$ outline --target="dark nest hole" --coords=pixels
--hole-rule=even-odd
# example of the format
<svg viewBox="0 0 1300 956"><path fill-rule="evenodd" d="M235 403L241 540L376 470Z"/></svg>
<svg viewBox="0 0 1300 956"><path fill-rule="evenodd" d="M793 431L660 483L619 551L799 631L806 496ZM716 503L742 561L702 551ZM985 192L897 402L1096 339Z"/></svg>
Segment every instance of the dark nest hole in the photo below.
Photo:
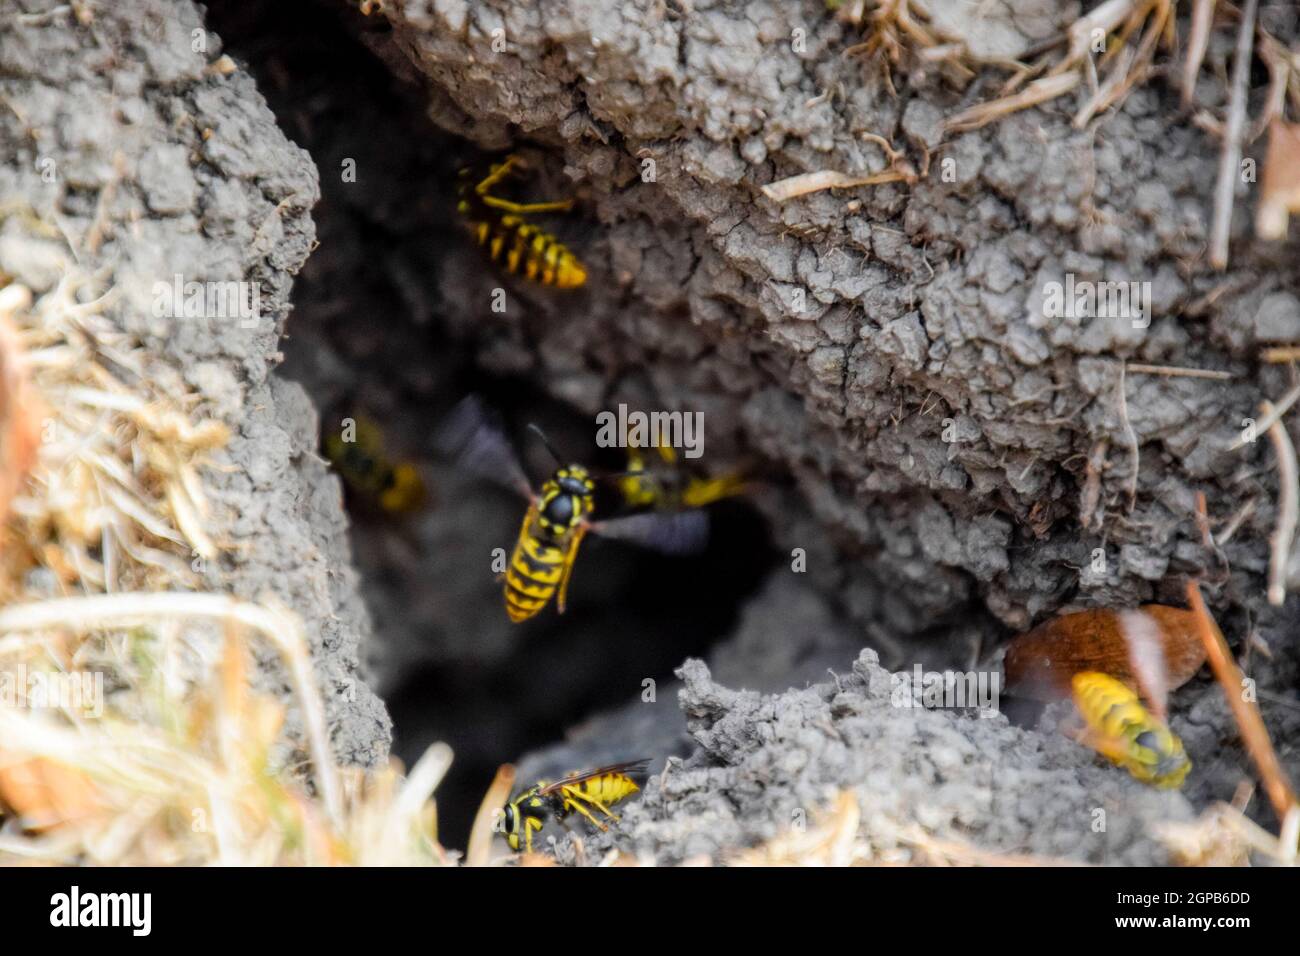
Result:
<svg viewBox="0 0 1300 956"><path fill-rule="evenodd" d="M733 629L742 602L755 591L775 560L764 522L745 501L731 500L712 505L713 531L707 552L690 558L671 558L588 536L576 565L564 617L550 609L524 625L510 625L491 566L491 549L513 545L524 503L438 460L431 440L439 420L464 394L479 394L521 438L524 424L537 421L564 455L601 473L625 466L616 451L596 449L594 424L517 380L493 378L475 372L471 343L452 331L467 309L439 293L441 271L468 263L492 270L453 217L457 171L479 157L473 148L437 129L425 116L422 92L399 83L363 42L376 25L338 4L299 2L213 4L209 21L229 52L250 70L285 132L311 154L321 174L321 201L313 211L320 244L296 282L281 374L305 387L321 412L323 434L339 428L343 417L368 417L380 425L389 457L417 465L428 489L424 507L408 514L388 514L363 496L348 494L353 556L376 635L368 660L394 721L394 753L410 766L434 740L449 742L457 758L439 793L440 837L446 846L463 846L473 815L498 766L557 740L582 719L638 698L646 678L664 684L684 657L703 654ZM531 477L538 481L550 467L543 451L521 439L516 445ZM355 161L355 182L344 182L347 161Z"/></svg>

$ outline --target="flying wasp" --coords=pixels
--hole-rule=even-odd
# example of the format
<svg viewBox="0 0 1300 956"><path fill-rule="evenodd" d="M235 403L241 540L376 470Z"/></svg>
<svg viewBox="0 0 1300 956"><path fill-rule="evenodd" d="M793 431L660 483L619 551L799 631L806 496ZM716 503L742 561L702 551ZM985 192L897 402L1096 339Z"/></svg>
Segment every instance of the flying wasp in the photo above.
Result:
<svg viewBox="0 0 1300 956"><path fill-rule="evenodd" d="M1166 725L1168 694L1191 679L1204 662L1207 655L1197 633L1195 614L1181 608L1150 604L1128 609L1096 608L1056 616L1010 642L1004 661L1007 691L1018 697L1048 701L1068 696L1073 700L1086 723L1080 740L1138 779L1161 788L1179 788L1192 767L1181 743Z"/></svg>
<svg viewBox="0 0 1300 956"><path fill-rule="evenodd" d="M395 514L413 511L420 507L426 499L426 489L417 467L412 463L390 461L385 451L382 430L372 419L355 415L351 434L345 429L327 435L324 442L326 456L336 468L350 490L375 503L384 511ZM349 419L343 419L345 427Z"/></svg>
<svg viewBox="0 0 1300 956"><path fill-rule="evenodd" d="M478 244L486 248L493 262L501 263L511 274L520 274L532 281L562 289L579 288L587 282L587 271L577 257L553 235L530 223L525 217L532 214L567 211L572 208L572 200L531 203L517 203L493 195L492 190L523 167L522 158L512 153L500 162L491 165L485 177L475 180L480 171L468 166L460 171L457 210L469 226Z"/></svg>
<svg viewBox="0 0 1300 956"><path fill-rule="evenodd" d="M1072 676L1073 698L1087 726L1082 741L1113 763L1126 769L1137 779L1160 788L1173 789L1181 786L1192 766L1179 739L1166 725L1143 707L1136 693L1119 680L1101 672L1085 671Z"/></svg>
<svg viewBox="0 0 1300 956"><path fill-rule="evenodd" d="M713 478L703 478L693 475L685 475L677 466L676 450L669 446L655 446L660 458L670 468L667 472L651 469L641 448L630 444L627 449L627 469L618 479L619 489L625 503L631 508L651 508L671 510L702 507L723 499L741 494L747 485L738 475L725 475Z"/></svg>
<svg viewBox="0 0 1300 956"><path fill-rule="evenodd" d="M534 493L504 433L475 398L463 400L443 427L439 444L467 470L513 489L529 502L511 557L504 573L504 597L509 620L517 624L540 613L554 596L559 614L565 611L568 586L579 547L587 532L628 542L669 554L689 554L704 548L708 533L708 515L699 509L626 515L598 521L594 520L596 479L583 465L564 464L536 425L529 428L540 438L558 467Z"/></svg>
<svg viewBox="0 0 1300 956"><path fill-rule="evenodd" d="M606 819L617 821L619 817L610 810L610 806L627 798L641 789L637 779L643 779L649 763L647 758L575 773L553 782L540 781L507 803L503 809L503 821L507 841L512 850L524 849L531 853L534 834L541 830L550 817L565 824L570 814L576 812L604 832L609 826L595 815L600 814Z"/></svg>

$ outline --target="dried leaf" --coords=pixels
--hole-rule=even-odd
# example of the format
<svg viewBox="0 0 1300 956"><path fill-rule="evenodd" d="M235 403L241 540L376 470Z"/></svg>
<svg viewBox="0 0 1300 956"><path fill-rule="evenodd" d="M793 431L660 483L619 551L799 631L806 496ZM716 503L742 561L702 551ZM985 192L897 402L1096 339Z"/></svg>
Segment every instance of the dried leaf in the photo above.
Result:
<svg viewBox="0 0 1300 956"><path fill-rule="evenodd" d="M11 285L0 291L0 520L7 516L10 502L35 461L40 441L42 415L41 406L29 381L25 357L9 314L30 304L30 295L24 287Z"/></svg>
<svg viewBox="0 0 1300 956"><path fill-rule="evenodd" d="M1018 695L1043 700L1053 700L1070 696L1072 675L1084 671L1101 671L1140 691L1150 682L1135 672L1131 640L1126 636L1125 615L1146 614L1154 623L1162 643L1167 689L1171 692L1191 678L1205 661L1205 650L1197 635L1196 615L1184 609L1152 604L1133 611L1094 609L1059 616L1014 639L1007 649L1004 665L1007 688Z"/></svg>
<svg viewBox="0 0 1300 956"><path fill-rule="evenodd" d="M1268 148L1262 172L1260 198L1256 214L1256 235L1262 240L1280 240L1286 237L1290 213L1300 212L1300 124L1289 123L1281 119L1276 119L1270 124Z"/></svg>
<svg viewBox="0 0 1300 956"><path fill-rule="evenodd" d="M49 830L87 819L100 810L101 805L94 785L84 773L44 757L27 758L9 751L0 751L0 804L10 807L28 830Z"/></svg>

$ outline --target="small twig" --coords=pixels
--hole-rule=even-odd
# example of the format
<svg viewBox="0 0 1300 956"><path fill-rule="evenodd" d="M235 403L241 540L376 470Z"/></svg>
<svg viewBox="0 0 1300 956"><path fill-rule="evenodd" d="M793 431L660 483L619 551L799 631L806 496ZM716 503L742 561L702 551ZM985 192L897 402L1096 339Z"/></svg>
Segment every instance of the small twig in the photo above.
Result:
<svg viewBox="0 0 1300 956"><path fill-rule="evenodd" d="M1201 535L1203 546L1209 549L1214 548L1215 544L1209 522L1206 494L1202 491L1197 491L1195 501L1195 516L1198 529Z"/></svg>
<svg viewBox="0 0 1300 956"><path fill-rule="evenodd" d="M1089 54L1095 30L1101 30L1103 34L1109 34L1134 13L1137 0L1107 0L1076 20L1068 29L1069 49L1064 61L1055 69L1059 72L1068 69L1080 62Z"/></svg>
<svg viewBox="0 0 1300 956"><path fill-rule="evenodd" d="M944 133L963 132L978 129L999 118L1029 107L1055 99L1074 89L1082 80L1082 75L1077 69L1069 72L1043 77L1029 84L1018 93L986 103L980 103L948 118L943 124Z"/></svg>
<svg viewBox="0 0 1300 956"><path fill-rule="evenodd" d="M1259 356L1264 363L1277 364L1300 360L1300 346L1281 346L1264 349Z"/></svg>
<svg viewBox="0 0 1300 956"><path fill-rule="evenodd" d="M1256 499L1252 498L1246 501L1228 521L1216 539L1220 545L1226 545L1235 534L1245 520L1254 512L1256 505Z"/></svg>
<svg viewBox="0 0 1300 956"><path fill-rule="evenodd" d="M1300 398L1300 384L1292 389L1275 405L1268 405L1272 410L1257 422L1255 427L1256 433L1270 429ZM1234 451L1250 443L1244 436L1238 438L1227 450ZM1268 403L1262 402L1261 407Z"/></svg>
<svg viewBox="0 0 1300 956"><path fill-rule="evenodd" d="M1233 373L1227 371L1181 367L1140 364L1135 363L1127 366L1129 373L1157 375L1172 377L1184 377L1210 379L1225 381L1235 379Z"/></svg>
<svg viewBox="0 0 1300 956"><path fill-rule="evenodd" d="M1290 90L1300 68L1300 57L1293 53L1261 27L1259 31L1259 41L1258 56L1267 66L1269 73L1269 85L1260 114L1247 136L1247 141L1253 143L1275 122L1285 118L1287 99L1289 90L1300 100L1300 90Z"/></svg>
<svg viewBox="0 0 1300 956"><path fill-rule="evenodd" d="M1246 116L1249 73L1252 56L1254 30L1258 0L1245 0L1235 53L1229 108L1226 124L1215 196L1214 218L1211 231L1210 260L1211 266L1221 271L1227 268L1230 229L1236 179L1238 175L1242 148L1242 138Z"/></svg>
<svg viewBox="0 0 1300 956"><path fill-rule="evenodd" d="M1208 291L1195 299L1184 308L1183 315L1191 317L1200 317L1209 313L1224 296L1237 293L1253 285L1256 280L1247 276L1239 276L1235 278L1229 277L1217 283Z"/></svg>
<svg viewBox="0 0 1300 956"><path fill-rule="evenodd" d="M1131 471L1127 484L1127 511L1132 512L1136 502L1138 478L1140 463L1140 454L1138 440L1129 418L1126 397L1126 371L1127 363L1121 362L1117 390L1120 419L1128 442L1132 464Z"/></svg>
<svg viewBox="0 0 1300 956"><path fill-rule="evenodd" d="M1233 660L1225 639L1204 603L1198 582L1192 579L1187 585L1188 602L1197 619L1198 632L1205 647L1211 668L1222 689L1239 728L1243 742L1260 775L1261 780L1279 821L1288 821L1296 805L1295 793L1279 761L1257 706L1242 693L1243 677Z"/></svg>
<svg viewBox="0 0 1300 956"><path fill-rule="evenodd" d="M1105 466L1107 452L1109 448L1109 439L1104 437L1095 443L1086 460L1085 471L1085 479L1080 496L1080 524L1086 530L1090 529L1100 498L1102 472Z"/></svg>
<svg viewBox="0 0 1300 956"><path fill-rule="evenodd" d="M1150 71L1150 64L1161 36L1172 18L1173 3L1158 3L1159 10L1154 21L1149 24L1136 52L1131 55L1126 46L1112 73L1095 97L1075 116L1074 124L1077 129L1082 129L1097 112L1122 104L1137 83L1144 80Z"/></svg>
<svg viewBox="0 0 1300 956"><path fill-rule="evenodd" d="M1185 110L1190 109L1194 97L1196 81L1208 47L1215 4L1215 0L1195 0L1193 8L1186 55L1182 75L1182 105Z"/></svg>
<svg viewBox="0 0 1300 956"><path fill-rule="evenodd" d="M763 195L776 202L784 202L797 197L830 189L849 188L903 181L907 178L904 173L892 169L867 176L855 176L832 170L825 170L796 175L761 187Z"/></svg>
<svg viewBox="0 0 1300 956"><path fill-rule="evenodd" d="M1275 449L1279 480L1279 498L1277 523L1270 541L1271 548L1268 599L1273 606L1280 606L1285 602L1287 569L1300 510L1300 482L1295 450L1284 425L1280 420L1274 420L1267 431ZM1261 412L1267 417L1273 412L1273 406L1267 400L1260 403Z"/></svg>
<svg viewBox="0 0 1300 956"><path fill-rule="evenodd" d="M1230 573L1230 564L1226 555L1217 541L1211 529L1206 496L1203 491L1198 491L1196 495L1194 516L1201 536L1203 546L1217 561L1222 570L1222 578L1215 581L1225 580Z"/></svg>
<svg viewBox="0 0 1300 956"><path fill-rule="evenodd" d="M1094 116L1106 108L1113 100L1119 96L1131 77L1135 77L1141 68L1133 69L1138 55L1133 49L1126 49L1120 54L1121 58L1105 81L1097 85L1093 93L1075 115L1073 125L1075 129L1083 129ZM1088 59L1087 63L1092 67L1092 61Z"/></svg>

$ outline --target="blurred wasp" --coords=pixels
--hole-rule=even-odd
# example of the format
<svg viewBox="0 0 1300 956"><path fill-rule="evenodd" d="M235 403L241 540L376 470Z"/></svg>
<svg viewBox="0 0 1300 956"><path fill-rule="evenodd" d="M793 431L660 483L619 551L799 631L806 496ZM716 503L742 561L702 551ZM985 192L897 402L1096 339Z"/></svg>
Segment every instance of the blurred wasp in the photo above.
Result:
<svg viewBox="0 0 1300 956"><path fill-rule="evenodd" d="M1130 609L1094 608L1054 617L1010 643L1003 664L1009 692L1045 701L1069 696L1086 723L1080 741L1142 781L1163 788L1178 788L1192 767L1182 744L1166 725L1168 693L1190 680L1205 661L1205 650L1196 633L1195 615L1181 608L1152 604ZM1140 690L1150 708L1144 707L1135 688Z"/></svg>
<svg viewBox="0 0 1300 956"><path fill-rule="evenodd" d="M426 499L426 488L417 468L412 462L390 462L385 452L382 430L372 419L361 416L343 420L344 429L327 435L324 442L325 453L351 491L376 504L384 511L395 514L412 511L420 507ZM350 420L352 424L351 432L347 427Z"/></svg>
<svg viewBox="0 0 1300 956"><path fill-rule="evenodd" d="M1083 741L1113 763L1126 769L1137 779L1161 788L1173 789L1181 786L1192 766L1179 739L1165 724L1147 711L1139 701L1137 694L1117 679L1099 672L1079 672L1072 677L1074 700L1087 725Z"/></svg>
<svg viewBox="0 0 1300 956"><path fill-rule="evenodd" d="M486 176L476 179L482 171L469 167L460 170L457 210L468 225L478 244L488 250L491 260L501 264L512 274L520 274L532 281L562 289L570 289L584 286L588 272L575 255L553 235L530 223L525 217L531 214L566 211L572 208L572 200L519 204L491 194L492 190L523 166L522 158L513 154L490 166Z"/></svg>
<svg viewBox="0 0 1300 956"><path fill-rule="evenodd" d="M661 510L671 510L702 507L723 499L741 494L746 488L745 481L736 475L726 475L714 478L703 478L693 475L685 475L678 467L676 452L671 446L655 446L660 458L669 470L651 470L642 449L634 445L627 447L627 470L618 480L619 489L625 503L632 508L653 508Z"/></svg>
<svg viewBox="0 0 1300 956"><path fill-rule="evenodd" d="M608 808L640 790L638 780L643 780L649 761L643 759L572 774L554 782L540 781L507 803L503 809L503 819L507 842L513 851L524 849L531 853L534 834L542 829L549 817L565 823L571 813L576 812L604 832L608 826L594 814L593 810L614 821L620 819Z"/></svg>
<svg viewBox="0 0 1300 956"><path fill-rule="evenodd" d="M668 554L688 554L704 548L708 533L708 514L699 510L634 514L594 522L596 479L585 467L575 464L564 465L536 425L529 428L540 438L558 467L537 492L533 491L507 438L477 399L468 398L455 409L442 429L439 445L470 472L510 487L530 502L504 576L505 605L511 621L518 623L533 617L555 597L559 614L564 612L569 581L580 544L588 532L622 540Z"/></svg>

